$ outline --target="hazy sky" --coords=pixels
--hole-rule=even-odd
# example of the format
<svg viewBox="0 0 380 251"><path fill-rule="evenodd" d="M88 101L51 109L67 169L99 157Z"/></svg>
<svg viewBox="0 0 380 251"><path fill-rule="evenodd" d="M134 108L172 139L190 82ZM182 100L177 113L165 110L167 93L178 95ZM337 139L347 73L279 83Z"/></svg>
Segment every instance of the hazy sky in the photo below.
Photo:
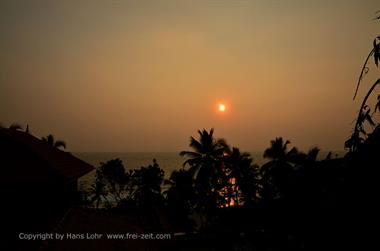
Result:
<svg viewBox="0 0 380 251"><path fill-rule="evenodd" d="M352 98L359 70L375 36L379 34L380 23L372 20L380 5L378 0L353 0L229 1L155 1L1 1L0 3L0 122L4 127L14 122L24 125L28 123L33 134L39 137L52 133L55 137L66 141L69 151L177 151L187 149L190 135L196 135L197 129L214 127L216 136L226 138L229 143L246 151L262 151L275 136L282 136L303 150L317 145L324 150L343 150L343 145L350 132L360 99L353 102ZM224 115L216 112L216 104L221 101L226 102L227 110ZM364 95L362 88L359 97Z"/></svg>

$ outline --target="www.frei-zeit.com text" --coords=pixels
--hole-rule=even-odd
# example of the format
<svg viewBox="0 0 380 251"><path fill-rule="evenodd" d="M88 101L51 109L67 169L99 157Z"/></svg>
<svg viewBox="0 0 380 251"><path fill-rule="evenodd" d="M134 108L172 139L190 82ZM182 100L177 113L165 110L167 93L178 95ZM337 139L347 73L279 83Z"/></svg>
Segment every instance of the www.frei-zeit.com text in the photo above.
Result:
<svg viewBox="0 0 380 251"><path fill-rule="evenodd" d="M102 239L115 240L170 240L172 237L172 235L168 233L157 233L159 234L153 233L109 233L103 234L105 233L19 233L17 237L21 240L35 241L38 240L44 241L47 240L98 240Z"/></svg>

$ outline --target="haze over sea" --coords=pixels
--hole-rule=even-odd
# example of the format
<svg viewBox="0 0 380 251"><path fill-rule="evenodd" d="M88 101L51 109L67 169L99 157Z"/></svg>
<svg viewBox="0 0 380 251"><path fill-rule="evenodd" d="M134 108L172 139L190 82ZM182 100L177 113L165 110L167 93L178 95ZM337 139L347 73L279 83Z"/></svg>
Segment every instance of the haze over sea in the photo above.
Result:
<svg viewBox="0 0 380 251"><path fill-rule="evenodd" d="M149 165L153 163L153 159L156 159L158 164L165 172L165 178L169 178L172 171L180 169L186 159L185 157L181 157L178 152L76 152L72 154L95 167L99 167L101 162L106 162L112 159L118 158L122 160L125 168L127 171ZM88 192L95 179L95 171L93 171L79 179L79 190ZM263 165L266 161L263 157L263 152L249 152L253 160L253 164ZM319 155L319 159L325 158L328 152L321 151ZM332 157L341 156L345 153L343 152L336 153L335 151Z"/></svg>

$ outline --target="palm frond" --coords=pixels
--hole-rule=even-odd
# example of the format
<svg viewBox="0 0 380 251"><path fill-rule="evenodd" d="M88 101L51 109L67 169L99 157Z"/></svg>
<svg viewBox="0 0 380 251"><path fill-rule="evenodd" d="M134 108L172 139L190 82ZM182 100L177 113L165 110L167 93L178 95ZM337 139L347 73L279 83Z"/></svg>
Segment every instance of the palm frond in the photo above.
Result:
<svg viewBox="0 0 380 251"><path fill-rule="evenodd" d="M196 152L188 151L182 151L178 154L181 156L185 156L195 158L197 158L201 156L201 154Z"/></svg>
<svg viewBox="0 0 380 251"><path fill-rule="evenodd" d="M63 147L61 148L66 149L66 143L65 142L61 140L57 140L54 144L55 149L56 148L58 148Z"/></svg>
<svg viewBox="0 0 380 251"><path fill-rule="evenodd" d="M190 139L190 144L189 146L193 148L195 151L200 153L204 152L204 147L201 142L200 142L194 138L192 136Z"/></svg>
<svg viewBox="0 0 380 251"><path fill-rule="evenodd" d="M320 151L321 150L317 147L315 147L311 148L308 152L307 157L308 155L308 160L312 161L316 161L319 153Z"/></svg>

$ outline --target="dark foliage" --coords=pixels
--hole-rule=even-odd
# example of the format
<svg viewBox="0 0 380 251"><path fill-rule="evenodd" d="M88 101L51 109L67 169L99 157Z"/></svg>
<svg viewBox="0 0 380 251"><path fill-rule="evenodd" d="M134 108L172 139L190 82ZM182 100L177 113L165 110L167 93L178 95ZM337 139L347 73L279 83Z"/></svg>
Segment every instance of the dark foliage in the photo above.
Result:
<svg viewBox="0 0 380 251"><path fill-rule="evenodd" d="M154 158L153 164L146 167L142 167L139 169L134 169L130 176L131 176L131 183L129 184L131 193L131 197L136 203L138 207L146 209L151 208L157 205L162 205L163 199L161 192L161 186L163 182L164 178L164 171L160 168L155 159Z"/></svg>
<svg viewBox="0 0 380 251"><path fill-rule="evenodd" d="M66 143L64 141L60 140L55 140L54 136L51 134L47 135L49 136L43 137L42 136L41 140L49 145L49 146L57 148L61 148L65 149L66 147Z"/></svg>

